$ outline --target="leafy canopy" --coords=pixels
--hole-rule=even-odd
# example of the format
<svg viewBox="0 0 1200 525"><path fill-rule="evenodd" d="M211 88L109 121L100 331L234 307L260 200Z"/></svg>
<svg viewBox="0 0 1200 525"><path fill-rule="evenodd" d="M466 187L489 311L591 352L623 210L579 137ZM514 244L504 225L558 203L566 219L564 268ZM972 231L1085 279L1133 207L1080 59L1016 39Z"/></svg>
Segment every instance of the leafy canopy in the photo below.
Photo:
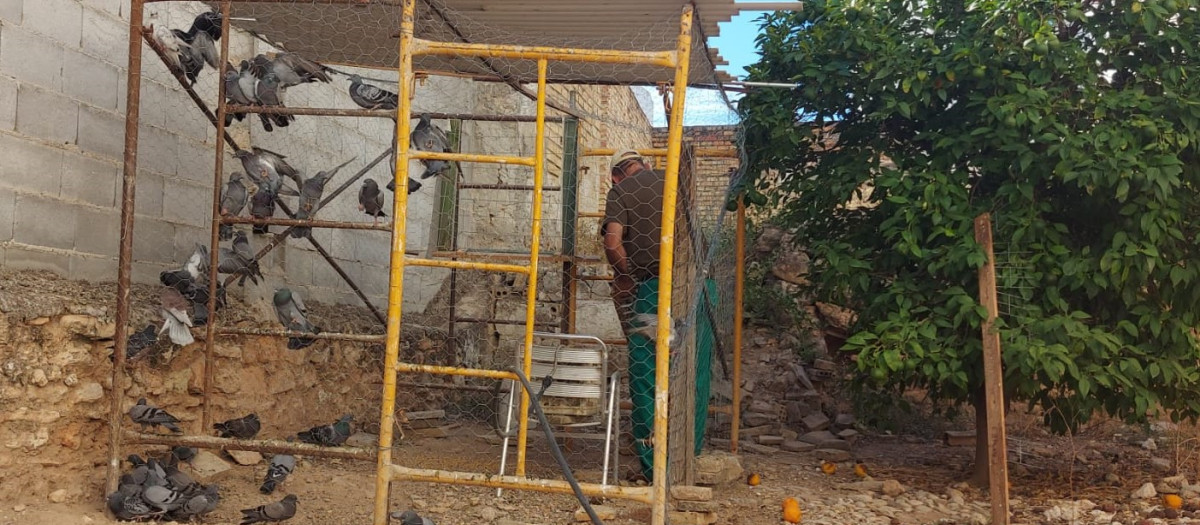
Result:
<svg viewBox="0 0 1200 525"><path fill-rule="evenodd" d="M756 184L771 195L779 220L798 229L798 238L812 253L819 296L856 309L860 317L846 348L857 353L862 382L884 390L920 386L942 401L966 402L982 383L980 327L986 313L978 301L977 272L985 257L973 238L972 218L987 210L993 214L997 252L1017 262L999 268L1007 396L1045 408L1047 422L1062 432L1101 411L1135 422L1161 407L1178 419L1200 416L1200 356L1195 335L1200 307L1200 206L1197 144L1200 140L1200 65L1197 61L1198 0L976 0L804 1L802 11L766 15L758 42L763 59L750 68L750 80L796 82L796 89L761 89L746 95L741 104L752 173L773 170Z"/></svg>

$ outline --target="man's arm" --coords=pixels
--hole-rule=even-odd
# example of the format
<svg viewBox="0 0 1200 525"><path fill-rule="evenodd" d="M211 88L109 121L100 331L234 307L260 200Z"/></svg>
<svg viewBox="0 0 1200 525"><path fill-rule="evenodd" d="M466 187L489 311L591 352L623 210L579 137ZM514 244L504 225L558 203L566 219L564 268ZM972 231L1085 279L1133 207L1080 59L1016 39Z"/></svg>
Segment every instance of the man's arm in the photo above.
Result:
<svg viewBox="0 0 1200 525"><path fill-rule="evenodd" d="M624 225L617 221L610 221L605 224L604 235L604 248L607 261L613 267L615 272L619 274L628 274L630 270L628 259L623 243L623 235Z"/></svg>

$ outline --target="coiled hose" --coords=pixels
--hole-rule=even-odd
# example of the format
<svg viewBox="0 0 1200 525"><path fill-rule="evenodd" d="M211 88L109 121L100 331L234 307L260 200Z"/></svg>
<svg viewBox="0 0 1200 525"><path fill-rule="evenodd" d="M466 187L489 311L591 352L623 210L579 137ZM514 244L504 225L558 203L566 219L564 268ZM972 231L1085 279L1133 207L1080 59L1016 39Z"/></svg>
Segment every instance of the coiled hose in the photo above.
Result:
<svg viewBox="0 0 1200 525"><path fill-rule="evenodd" d="M593 525L603 525L603 523L591 506L574 475L556 441L552 430L545 415L540 402L541 395L553 380L551 375L544 378L541 392L535 393L527 378L522 371L516 368L507 369L516 375L531 400L531 405L539 420L549 443L551 452L558 463L567 481L571 486L576 497L589 517Z"/></svg>

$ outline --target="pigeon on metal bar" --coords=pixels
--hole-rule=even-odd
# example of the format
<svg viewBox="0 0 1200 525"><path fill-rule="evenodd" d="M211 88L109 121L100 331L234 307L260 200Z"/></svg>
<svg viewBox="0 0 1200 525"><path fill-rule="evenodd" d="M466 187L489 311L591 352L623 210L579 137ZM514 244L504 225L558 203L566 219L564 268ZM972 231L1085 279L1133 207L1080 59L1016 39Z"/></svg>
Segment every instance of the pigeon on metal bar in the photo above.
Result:
<svg viewBox="0 0 1200 525"><path fill-rule="evenodd" d="M260 488L260 492L264 494L272 494L279 484L282 484L289 474L294 470L296 461L294 456L283 454L277 454L271 458L265 479Z"/></svg>
<svg viewBox="0 0 1200 525"><path fill-rule="evenodd" d="M276 291L273 297L273 302L278 319L286 330L298 332L320 333L320 329L310 323L306 316L307 310L299 294L284 287ZM304 337L291 337L288 341L287 348L294 350L304 348L314 343L315 339Z"/></svg>
<svg viewBox="0 0 1200 525"><path fill-rule="evenodd" d="M283 177L289 177L299 189L303 182L299 173L296 169L286 162L286 156L258 147L253 147L250 151L242 150L235 151L233 157L240 160L249 178L258 186L260 191L265 190L274 195L299 196L298 192L284 186Z"/></svg>
<svg viewBox="0 0 1200 525"><path fill-rule="evenodd" d="M235 69L231 63L226 63L223 73L223 79L227 103L250 106L257 104L256 91L257 80L248 72L248 63L243 60L240 69ZM225 116L225 125L230 126L235 119L240 122L245 119L246 113L227 112ZM249 85L245 83L244 79L249 79Z"/></svg>
<svg viewBox="0 0 1200 525"><path fill-rule="evenodd" d="M238 216L248 203L248 192L242 180L243 174L236 172L231 174L222 192L220 204L220 214L223 216ZM228 240L232 238L233 234L233 225L227 224L222 224L219 228L219 240Z"/></svg>
<svg viewBox="0 0 1200 525"><path fill-rule="evenodd" d="M358 209L375 218L375 223L378 224L378 218L387 216L384 211L385 199L376 181L370 178L365 178L362 183L358 197L359 204Z"/></svg>
<svg viewBox="0 0 1200 525"><path fill-rule="evenodd" d="M281 84L278 77L273 73L268 73L259 79L256 86L255 96L262 107L285 107L284 98L287 88ZM259 113L265 131L269 132L273 131L272 123L279 128L286 127L296 118L292 115L274 114L267 114Z"/></svg>
<svg viewBox="0 0 1200 525"><path fill-rule="evenodd" d="M218 272L224 274L240 275L238 285L243 286L247 278L257 285L262 274L258 271L258 263L253 260L253 257L247 258L238 253L234 249L220 248L218 255ZM238 234L244 237L244 233L238 231Z"/></svg>
<svg viewBox="0 0 1200 525"><path fill-rule="evenodd" d="M392 513L391 517L400 520L400 525L435 525L433 521L428 518L422 517L413 510L407 510L402 513L398 512Z"/></svg>
<svg viewBox="0 0 1200 525"><path fill-rule="evenodd" d="M179 36L177 35L175 31L164 26L155 26L153 33L153 37L165 50L166 60L172 68L183 70L183 66L181 62L181 58L185 50L190 53L190 45Z"/></svg>
<svg viewBox="0 0 1200 525"><path fill-rule="evenodd" d="M222 422L213 424L213 428L218 431L220 437L225 438L248 439L252 438L258 433L261 428L261 423L256 413L252 413L246 416L229 420Z"/></svg>
<svg viewBox="0 0 1200 525"><path fill-rule="evenodd" d="M174 424L180 421L177 418L163 410L148 404L146 398L140 398L136 404L132 406L128 413L133 421L141 426L143 430L148 426L154 428L160 425L175 433L180 433L183 431Z"/></svg>
<svg viewBox="0 0 1200 525"><path fill-rule="evenodd" d="M410 177L407 180L407 194L411 195L417 191L422 187L422 183ZM386 186L386 189L395 192L395 184L394 180L390 180Z"/></svg>
<svg viewBox="0 0 1200 525"><path fill-rule="evenodd" d="M160 295L161 306L160 311L164 323L158 333L168 332L169 339L175 344L185 346L196 342L189 329L195 324L188 312L189 302L176 288L164 288Z"/></svg>
<svg viewBox="0 0 1200 525"><path fill-rule="evenodd" d="M199 289L204 287L207 296L207 281L210 258L209 252L206 246L196 243L194 250L181 269L164 271L160 273L160 282L165 286L176 289L187 298L195 300Z"/></svg>
<svg viewBox="0 0 1200 525"><path fill-rule="evenodd" d="M279 53L273 59L261 53L251 60L250 67L252 73L261 80L272 74L276 77L279 86L285 89L304 83L321 82L331 82L332 80L327 73L327 68L320 64L304 58L294 53Z"/></svg>
<svg viewBox="0 0 1200 525"><path fill-rule="evenodd" d="M250 213L253 218L264 219L272 217L275 211L275 196L265 189L255 193L251 198L250 207ZM265 234L269 232L269 225L253 225L252 232L256 234Z"/></svg>
<svg viewBox="0 0 1200 525"><path fill-rule="evenodd" d="M412 147L420 151L433 152L448 152L449 141L445 132L431 122L430 114L420 114L418 123L410 133L410 142ZM421 160L427 169L419 178L426 179L442 173L449 168L449 163L441 160Z"/></svg>
<svg viewBox="0 0 1200 525"><path fill-rule="evenodd" d="M250 525L255 523L274 522L280 522L291 518L295 515L298 498L295 494L284 497L281 501L249 509L244 509L240 511L242 514L240 525Z"/></svg>
<svg viewBox="0 0 1200 525"><path fill-rule="evenodd" d="M258 279L264 278L254 252L244 232L237 232L234 236L232 245L233 253L243 260L253 276L255 284L258 284Z"/></svg>
<svg viewBox="0 0 1200 525"><path fill-rule="evenodd" d="M329 171L321 171L304 182L301 186L299 205L294 218L301 220L311 219L317 210L326 184L342 168L356 159L352 158ZM294 227L291 234L292 238L304 238L311 234L311 227Z"/></svg>
<svg viewBox="0 0 1200 525"><path fill-rule="evenodd" d="M307 443L330 447L342 445L348 439L351 434L351 422L354 416L347 414L341 417L337 422L327 425L318 426L297 434L297 438L302 442Z"/></svg>
<svg viewBox="0 0 1200 525"><path fill-rule="evenodd" d="M364 83L362 78L358 75L350 75L351 84L349 88L349 93L353 102L365 109L382 109L393 110L398 107L398 95L393 92L387 91L373 85Z"/></svg>

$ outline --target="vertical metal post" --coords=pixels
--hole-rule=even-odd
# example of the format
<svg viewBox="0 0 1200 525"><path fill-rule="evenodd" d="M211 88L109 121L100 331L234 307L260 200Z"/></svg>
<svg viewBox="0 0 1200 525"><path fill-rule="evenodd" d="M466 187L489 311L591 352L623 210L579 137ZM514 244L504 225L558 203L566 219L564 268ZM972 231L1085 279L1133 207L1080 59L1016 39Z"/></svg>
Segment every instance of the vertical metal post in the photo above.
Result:
<svg viewBox="0 0 1200 525"><path fill-rule="evenodd" d="M131 271L133 245L140 100L142 52L141 41L144 10L144 0L131 0L128 49L127 78L127 112L126 116L120 223L120 241L118 257L116 320L109 421L109 460L106 481L106 492L116 491L120 475L121 448L125 369L125 359L127 350Z"/></svg>
<svg viewBox="0 0 1200 525"><path fill-rule="evenodd" d="M531 375L533 336L535 330L538 276L538 262L542 224L542 208L545 156L545 124L547 60L541 57L538 61L538 82L536 116L536 136L534 160L532 223L529 271L527 282L527 295L526 320L522 371L527 378ZM530 406L529 392L520 389L522 394L519 413L516 476L525 476L526 449L528 434L528 414Z"/></svg>
<svg viewBox="0 0 1200 525"><path fill-rule="evenodd" d="M212 386L215 374L215 339L217 288L218 283L219 231L221 224L220 204L223 178L224 142L220 139L225 133L225 119L227 111L225 101L225 82L218 82L217 108L215 125L216 131L213 192L208 285L209 298L207 304L209 314L205 332L202 428L210 428L213 418ZM230 33L231 0L224 0L220 3L222 36L220 43L220 67L221 72L228 61Z"/></svg>
<svg viewBox="0 0 1200 525"><path fill-rule="evenodd" d="M562 253L565 257L563 264L562 296L564 308L560 323L560 332L565 333L575 333L576 297L577 284L576 279L577 266L574 258L577 252L578 192L578 174L579 160L578 131L579 121L575 118L566 118L563 122L563 174L561 191L562 199Z"/></svg>
<svg viewBox="0 0 1200 525"><path fill-rule="evenodd" d="M460 164L453 161L450 165L449 179L438 177L438 185L443 191L439 192L441 199L439 203L439 218L444 221L449 216L449 224L439 224L437 246L439 250L457 251L458 235L460 192ZM458 269L451 269L449 280L448 326L447 339L456 345L456 315ZM454 119L450 123L449 144L453 152L461 152L462 119Z"/></svg>
<svg viewBox="0 0 1200 525"><path fill-rule="evenodd" d="M984 213L974 219L974 237L984 250L986 257L985 264L981 266L978 272L980 302L986 309L988 315L982 326L983 363L985 383L985 399L986 429L976 429L977 432L987 432L989 487L991 506L991 523L998 525L1007 525L1009 521L1009 504L1006 433L1004 406L1003 369L1001 343L996 326L998 314L994 249L990 213Z"/></svg>
<svg viewBox="0 0 1200 525"><path fill-rule="evenodd" d="M735 245L735 269L733 327L733 355L732 390L731 452L737 455L739 440L741 405L741 361L743 330L744 275L745 271L745 210L744 201L739 196L736 220Z"/></svg>
<svg viewBox="0 0 1200 525"><path fill-rule="evenodd" d="M675 59L675 72L667 149L667 161L663 193L662 233L659 266L660 274L658 296L655 378L655 406L653 432L653 480L654 484L651 525L666 525L667 488L668 406L670 351L668 342L672 325L671 302L674 255L674 236L683 132L683 119L690 59L694 7L689 3L683 7Z"/></svg>
<svg viewBox="0 0 1200 525"><path fill-rule="evenodd" d="M387 322L379 439L373 519L373 525L386 525L388 521L388 506L392 452L398 356L400 344L406 236L407 190L411 102L413 85L412 48L416 0L404 0L398 48L399 57L398 70L399 92L396 119L394 182L395 186L392 220L393 224L387 316Z"/></svg>

